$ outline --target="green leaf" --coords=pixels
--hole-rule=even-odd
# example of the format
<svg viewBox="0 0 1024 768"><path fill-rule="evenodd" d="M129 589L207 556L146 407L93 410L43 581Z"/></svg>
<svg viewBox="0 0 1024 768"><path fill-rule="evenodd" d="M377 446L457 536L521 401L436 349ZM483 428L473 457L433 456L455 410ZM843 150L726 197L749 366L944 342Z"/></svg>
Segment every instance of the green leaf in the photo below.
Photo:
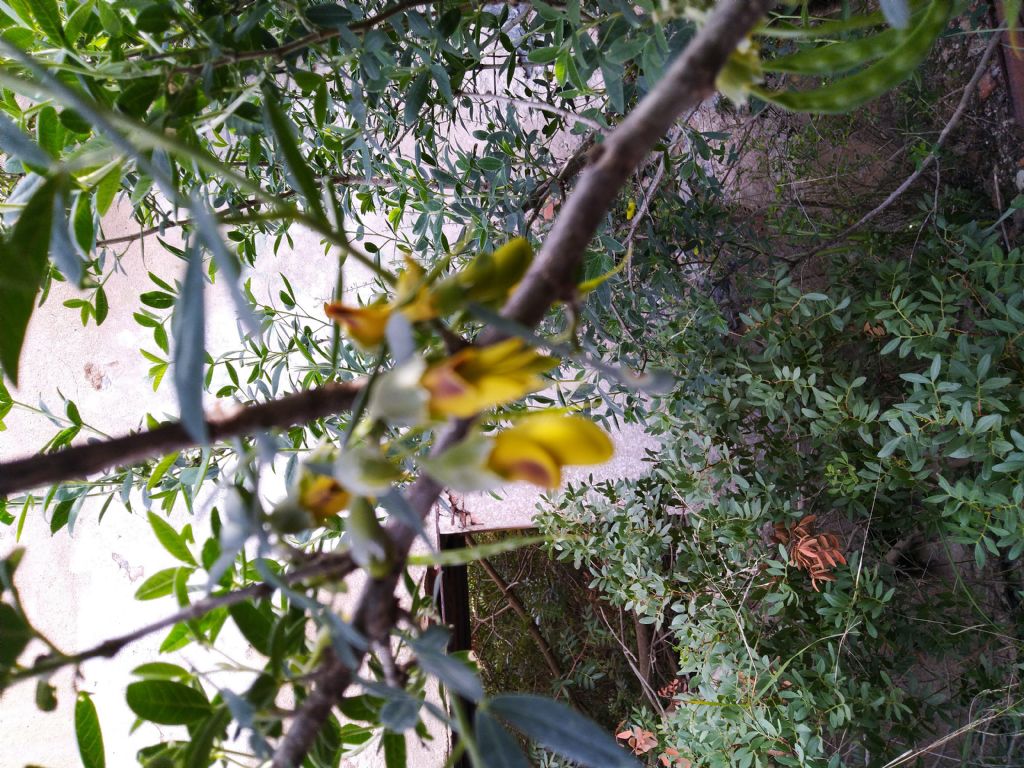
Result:
<svg viewBox="0 0 1024 768"><path fill-rule="evenodd" d="M32 0L30 7L39 27L52 42L63 47L67 42L64 34L61 16L56 0Z"/></svg>
<svg viewBox="0 0 1024 768"><path fill-rule="evenodd" d="M0 112L0 150L15 157L25 165L32 166L42 170L48 168L52 161L48 155L4 113Z"/></svg>
<svg viewBox="0 0 1024 768"><path fill-rule="evenodd" d="M147 515L151 526L159 542L173 557L189 565L197 567L198 565L188 548L182 536L167 522L150 510Z"/></svg>
<svg viewBox="0 0 1024 768"><path fill-rule="evenodd" d="M119 191L123 175L123 170L122 165L118 163L97 183L95 194L95 205L97 213L101 216L105 215L109 209L117 192Z"/></svg>
<svg viewBox="0 0 1024 768"><path fill-rule="evenodd" d="M386 768L405 768L407 764L407 756L406 739L404 734L389 733L385 733L382 738L382 742Z"/></svg>
<svg viewBox="0 0 1024 768"><path fill-rule="evenodd" d="M496 720L489 715L482 709L478 709L475 716L474 733L478 746L482 754L487 756L487 768L530 768L529 762L513 736Z"/></svg>
<svg viewBox="0 0 1024 768"><path fill-rule="evenodd" d="M640 764L617 744L614 739L592 721L566 706L548 698L527 694L507 694L493 697L485 705L487 712L498 716L544 747L580 764L592 768L640 768Z"/></svg>
<svg viewBox="0 0 1024 768"><path fill-rule="evenodd" d="M50 523L51 534L55 534L69 523L71 511L74 501L69 498L58 503L54 510Z"/></svg>
<svg viewBox="0 0 1024 768"><path fill-rule="evenodd" d="M869 67L820 88L804 91L775 92L756 86L749 89L761 99L797 112L836 113L848 112L888 91L909 77L929 52L934 42L945 28L952 8L952 0L933 0L921 20L905 38L902 44L897 46L887 55Z"/></svg>
<svg viewBox="0 0 1024 768"><path fill-rule="evenodd" d="M116 8L111 7L106 1L102 0L97 5L98 14L102 25L105 32L112 36L119 36L123 30L123 24Z"/></svg>
<svg viewBox="0 0 1024 768"><path fill-rule="evenodd" d="M411 644L415 651L419 665L425 672L434 676L452 691L471 701L479 701L484 695L481 683L474 671L457 658L449 656L430 647L423 643L413 640Z"/></svg>
<svg viewBox="0 0 1024 768"><path fill-rule="evenodd" d="M382 699L365 694L357 696L343 698L337 707L347 719L371 723L377 722L379 718L379 711L383 703Z"/></svg>
<svg viewBox="0 0 1024 768"><path fill-rule="evenodd" d="M228 608L229 614L246 640L258 651L265 656L271 656L271 638L275 618L269 606L264 601L259 609L250 603L239 603Z"/></svg>
<svg viewBox="0 0 1024 768"><path fill-rule="evenodd" d="M903 435L898 435L884 444L877 454L877 458L886 458L893 454L893 453L903 439Z"/></svg>
<svg viewBox="0 0 1024 768"><path fill-rule="evenodd" d="M105 768L105 756L101 728L96 708L88 693L80 692L77 698L75 708L75 729L78 748L82 762L83 768Z"/></svg>
<svg viewBox="0 0 1024 768"><path fill-rule="evenodd" d="M812 75L825 75L839 73L856 67L864 63L885 56L907 36L899 30L890 29L880 33L850 41L821 46L817 46L764 62L763 69L767 71Z"/></svg>
<svg viewBox="0 0 1024 768"><path fill-rule="evenodd" d="M525 537L514 537L475 546L442 551L411 555L408 559L409 565L424 566L452 566L465 565L486 558L492 558L525 547L551 541L545 534ZM567 541L571 539L560 538L556 541Z"/></svg>
<svg viewBox="0 0 1024 768"><path fill-rule="evenodd" d="M315 25L331 29L337 29L348 25L352 19L352 14L348 9L338 4L325 3L312 6L306 9L306 18Z"/></svg>
<svg viewBox="0 0 1024 768"><path fill-rule="evenodd" d="M6 603L0 603L0 665L11 666L15 664L18 658L33 637L33 633L31 629L18 612L10 605Z"/></svg>
<svg viewBox="0 0 1024 768"><path fill-rule="evenodd" d="M177 451L162 458L155 467L146 485L147 490L153 490L159 483L169 469L176 462L180 455L180 451Z"/></svg>
<svg viewBox="0 0 1024 768"><path fill-rule="evenodd" d="M92 129L92 124L74 109L64 109L60 114L60 121L63 126L74 133L85 135L91 133Z"/></svg>
<svg viewBox="0 0 1024 768"><path fill-rule="evenodd" d="M38 679L36 683L35 700L36 706L42 712L52 712L56 710L58 705L58 701L56 693L56 688L45 679Z"/></svg>
<svg viewBox="0 0 1024 768"><path fill-rule="evenodd" d="M138 666L131 671L133 675L147 679L174 680L184 681L192 679L192 674L182 667L177 665L165 662L151 662Z"/></svg>
<svg viewBox="0 0 1024 768"><path fill-rule="evenodd" d="M143 117L159 93L159 78L151 77L134 79L122 90L116 101L117 108L127 115L137 118Z"/></svg>
<svg viewBox="0 0 1024 768"><path fill-rule="evenodd" d="M141 294L140 300L144 305L159 309L164 309L172 307L175 302L175 298L171 295L161 291L152 291Z"/></svg>
<svg viewBox="0 0 1024 768"><path fill-rule="evenodd" d="M549 63L557 59L561 51L560 47L556 46L537 48L530 51L527 56L528 61L535 64L544 64Z"/></svg>
<svg viewBox="0 0 1024 768"><path fill-rule="evenodd" d="M182 425L192 439L201 444L206 444L208 437L202 399L204 386L205 344L205 303L204 294L205 284L202 254L197 247L192 250L174 319L174 362L173 379L179 406Z"/></svg>
<svg viewBox="0 0 1024 768"><path fill-rule="evenodd" d="M619 114L625 114L625 100L623 82L623 73L621 67L616 68L602 61L600 69L604 80L606 91L610 104Z"/></svg>
<svg viewBox="0 0 1024 768"><path fill-rule="evenodd" d="M39 146L55 158L59 157L63 149L65 130L61 124L56 109L49 105L42 108L36 117L36 133Z"/></svg>
<svg viewBox="0 0 1024 768"><path fill-rule="evenodd" d="M414 79L414 80L406 92L405 97L404 119L407 126L415 125L419 119L419 112L427 96L431 80L429 72L423 72Z"/></svg>
<svg viewBox="0 0 1024 768"><path fill-rule="evenodd" d="M93 12L94 0L87 0L71 13L64 28L65 36L70 46L73 46L84 31L89 22L92 17Z"/></svg>
<svg viewBox="0 0 1024 768"><path fill-rule="evenodd" d="M95 296L95 317L97 325L101 325L108 315L109 307L107 296L101 284L97 289Z"/></svg>
<svg viewBox="0 0 1024 768"><path fill-rule="evenodd" d="M49 251L53 263L70 282L79 286L82 279L83 267L78 248L71 237L71 224L68 214L68 198L67 177L62 176L54 180L56 187L53 203L53 211Z"/></svg>
<svg viewBox="0 0 1024 768"><path fill-rule="evenodd" d="M140 11L136 19L136 28L140 31L154 35L161 35L170 28L172 19L171 7L167 3L157 2L147 6Z"/></svg>
<svg viewBox="0 0 1024 768"><path fill-rule="evenodd" d="M313 213L320 219L324 218L319 191L312 173L296 142L294 126L276 103L277 95L267 91L264 100L265 121L272 131L285 162L286 167L293 183L305 200Z"/></svg>
<svg viewBox="0 0 1024 768"><path fill-rule="evenodd" d="M210 705L205 696L193 688L177 682L155 680L130 683L127 687L125 699L129 707L138 717L151 722L167 725L187 725L197 722L210 714Z"/></svg>
<svg viewBox="0 0 1024 768"><path fill-rule="evenodd" d="M419 720L419 712L423 701L404 692L398 692L385 702L380 711L380 722L388 730L394 733L402 733L413 728Z"/></svg>
<svg viewBox="0 0 1024 768"><path fill-rule="evenodd" d="M30 317L34 309L36 297L46 274L49 243L52 226L55 185L51 180L39 188L22 211L14 228L10 241L0 243L0 346L0 362L7 377L17 385L19 359Z"/></svg>
<svg viewBox="0 0 1024 768"><path fill-rule="evenodd" d="M184 763L185 768L208 768L211 762L210 756L216 741L224 736L225 731L231 720L231 714L227 707L219 707L214 714L203 721L201 725L195 728L185 752Z"/></svg>
<svg viewBox="0 0 1024 768"><path fill-rule="evenodd" d="M144 601L160 598L171 594L178 569L177 567L160 570L148 578L140 585L135 594L135 600Z"/></svg>

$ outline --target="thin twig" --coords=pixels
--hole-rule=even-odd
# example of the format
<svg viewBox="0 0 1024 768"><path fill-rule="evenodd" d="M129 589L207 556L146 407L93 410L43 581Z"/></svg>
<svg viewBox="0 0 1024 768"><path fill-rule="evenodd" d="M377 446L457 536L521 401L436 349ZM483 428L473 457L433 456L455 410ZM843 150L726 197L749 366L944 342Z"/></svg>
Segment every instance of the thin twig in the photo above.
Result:
<svg viewBox="0 0 1024 768"><path fill-rule="evenodd" d="M277 589L268 583L260 583L239 590L205 598L180 611L126 634L106 640L86 650L68 655L51 655L40 658L33 666L12 675L11 680L22 680L41 675L69 665L78 665L90 659L99 657L112 658L127 646L149 635L176 624L196 620L215 610L270 596ZM285 584L291 585L313 578L342 579L356 568L347 552L328 555L280 577Z"/></svg>
<svg viewBox="0 0 1024 768"><path fill-rule="evenodd" d="M999 43L999 34L993 34L982 56L976 69L967 85L953 114L942 130L936 142L915 171L909 176L881 203L843 231L838 236L795 257L785 260L795 265L826 250L833 248L886 210L910 188L937 159L939 152L964 115L979 82L987 69L989 62Z"/></svg>
<svg viewBox="0 0 1024 768"><path fill-rule="evenodd" d="M180 423L175 422L150 430L111 439L79 445L50 454L39 455L0 464L0 496L90 475L112 466L120 466L163 455L195 445L195 441ZM226 417L208 417L206 421L210 443L253 433L260 430L286 427L338 413L349 408L362 387L362 382L330 383L318 388L297 393L264 403L242 407L238 412Z"/></svg>
<svg viewBox="0 0 1024 768"><path fill-rule="evenodd" d="M604 135L609 133L610 129L595 120L581 115L572 111L560 108L542 101L513 97L495 93L481 93L458 91L455 96L482 102L493 101L532 110L546 112L581 123Z"/></svg>
<svg viewBox="0 0 1024 768"><path fill-rule="evenodd" d="M555 680L561 680L563 676L560 666L548 642L540 632L511 585L507 583L486 558L481 558L476 561L483 569L491 580L498 588L509 605L522 621L528 633L540 652L548 668ZM579 708L568 688L563 686L561 689L570 705ZM467 546L476 547L475 539L467 532L464 536Z"/></svg>
<svg viewBox="0 0 1024 768"><path fill-rule="evenodd" d="M190 226L195 220L191 218L183 218L140 230L134 233L97 240L96 247L108 247L114 245L133 242L155 234L161 234L168 229ZM387 183L386 179L375 177L361 177L345 175L336 175L326 178L327 183L339 185L366 186L382 186ZM232 223L231 214L241 211L259 207L265 203L259 200L245 200L234 207L214 212L219 223ZM278 199L288 199L296 195L295 190L285 190L278 195Z"/></svg>

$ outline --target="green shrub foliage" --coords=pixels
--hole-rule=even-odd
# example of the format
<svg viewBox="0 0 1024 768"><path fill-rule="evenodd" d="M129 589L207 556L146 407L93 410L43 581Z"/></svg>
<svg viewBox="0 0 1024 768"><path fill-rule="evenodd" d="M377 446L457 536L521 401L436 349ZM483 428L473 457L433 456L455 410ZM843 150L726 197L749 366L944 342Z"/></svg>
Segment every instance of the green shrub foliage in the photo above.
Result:
<svg viewBox="0 0 1024 768"><path fill-rule="evenodd" d="M655 363L680 374L670 394L634 405L625 417L641 417L662 443L643 477L571 489L543 514L545 532L580 537L557 546L558 556L587 569L601 595L668 635L673 657L658 684L677 676L687 683L662 717L638 710L633 720L657 731L662 743L702 766L830 766L874 764L876 757L894 758L978 717L995 716L983 747L974 736L956 746L988 765L1005 765L1020 721L1020 558L1024 548L1024 436L1021 373L1024 356L1024 256L1019 247L1007 253L997 227L941 220L909 252L883 259L845 253L747 282L738 312L723 306L716 292L677 286L680 296L668 312L654 294L669 287L675 264L651 251L641 289L614 299L648 321L641 346ZM813 533L834 532L846 561L827 569L834 581L813 582L774 533L776 525L793 526L810 514Z"/></svg>

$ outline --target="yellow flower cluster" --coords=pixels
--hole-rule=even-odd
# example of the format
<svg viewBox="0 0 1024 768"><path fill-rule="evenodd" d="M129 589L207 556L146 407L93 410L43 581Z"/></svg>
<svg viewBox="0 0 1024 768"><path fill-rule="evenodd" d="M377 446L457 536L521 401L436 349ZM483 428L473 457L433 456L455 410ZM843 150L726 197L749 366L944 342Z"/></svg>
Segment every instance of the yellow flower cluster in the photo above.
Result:
<svg viewBox="0 0 1024 768"><path fill-rule="evenodd" d="M350 306L339 302L325 303L325 314L345 329L349 336L365 349L375 348L384 340L387 323L395 311L400 312L411 322L422 322L450 313L468 301L488 305L500 303L520 280L534 258L532 248L524 238L515 238L494 252L480 254L463 269L431 285L423 268L412 259L406 256L406 266L399 275L393 300L382 299L365 306Z"/></svg>

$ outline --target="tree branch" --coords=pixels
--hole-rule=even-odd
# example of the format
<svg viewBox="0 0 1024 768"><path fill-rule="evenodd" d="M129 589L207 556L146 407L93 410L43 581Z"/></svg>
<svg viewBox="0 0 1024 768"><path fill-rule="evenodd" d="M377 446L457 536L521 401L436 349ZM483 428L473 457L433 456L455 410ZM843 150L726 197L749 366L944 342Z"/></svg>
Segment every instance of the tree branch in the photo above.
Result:
<svg viewBox="0 0 1024 768"><path fill-rule="evenodd" d="M966 86L959 102L953 114L942 130L936 142L929 153L915 170L877 206L844 230L836 237L799 255L785 260L795 265L815 255L835 247L886 210L912 186L937 159L939 152L964 115L978 84L986 71L990 60L999 44L1000 33L993 34L970 80Z"/></svg>
<svg viewBox="0 0 1024 768"><path fill-rule="evenodd" d="M32 666L11 676L11 681L23 680L41 675L72 664L77 665L93 658L102 657L111 658L129 645L153 633L177 624L198 619L215 610L248 601L268 597L277 589L268 583L260 583L246 588L205 598L178 612L126 634L108 639L86 650L68 655L54 655L42 657ZM342 579L357 568L347 552L339 554L328 554L313 562L282 575L281 580L289 586L311 578Z"/></svg>
<svg viewBox="0 0 1024 768"><path fill-rule="evenodd" d="M586 248L623 185L661 137L686 110L698 104L714 91L715 78L733 51L769 8L772 0L722 0L708 18L706 24L655 87L609 136L591 167L586 171L563 207L538 256L502 311L504 318L534 328L554 302L573 296L577 271ZM316 675L312 692L303 701L277 748L272 768L299 768L335 704L343 697L354 673L330 653ZM386 528L395 545L397 565L388 577L367 582L355 615L355 627L371 641L387 638L395 622L395 591L401 570L416 533L392 518ZM442 487L432 479L422 474L408 491L408 504L422 520L429 517ZM434 444L435 455L461 440L469 429L470 420L459 420L450 425ZM482 336L485 344L502 336L493 328Z"/></svg>
<svg viewBox="0 0 1024 768"><path fill-rule="evenodd" d="M340 35L340 29L334 29L323 29L306 35L274 48L248 51L226 55L212 61L193 65L175 67L173 72L185 74L201 74L206 67L213 68L268 58L282 59L307 47L334 39ZM364 32L393 16L415 7L434 4L439 0L403 0L385 8L378 14L348 25L348 29L353 32Z"/></svg>
<svg viewBox="0 0 1024 768"><path fill-rule="evenodd" d="M117 438L75 446L52 454L44 454L0 464L0 496L91 474L116 465L123 465L158 456L196 444L180 423L172 423L154 429ZM292 426L349 409L364 383L349 383L331 383L318 388L286 396L269 402L243 407L237 413L221 418L207 418L207 425L210 443L252 433L263 429Z"/></svg>
<svg viewBox="0 0 1024 768"><path fill-rule="evenodd" d="M706 24L653 89L591 155L593 160L564 204L535 261L504 309L505 316L531 328L540 322L552 302L572 298L577 271L586 248L625 183L658 141L685 111L696 106L713 93L717 75L737 45L749 32L771 4L771 0L726 0L717 4Z"/></svg>
<svg viewBox="0 0 1024 768"><path fill-rule="evenodd" d="M492 565L487 558L479 558L476 562L485 572L521 620L528 633L540 652L553 677L557 680L562 679L563 673L551 647L544 636L539 630L528 612L511 585L507 583ZM574 708L579 709L579 705L574 699L568 687L564 687L560 690L565 696L568 703ZM464 536L467 546L476 547L476 540L467 532Z"/></svg>
<svg viewBox="0 0 1024 768"><path fill-rule="evenodd" d="M161 234L168 229L183 227L191 225L195 219L189 218L183 218L140 230L134 233L97 240L96 247L107 247L118 244L134 242L154 234ZM368 186L384 186L388 181L378 177L363 177L344 175L334 175L318 181L318 185L325 182L337 185ZM235 218L231 215L241 211L259 207L265 204L262 200L247 200L237 204L236 208L224 209L213 213L217 218L218 223L225 224L235 223ZM278 199L283 200L296 196L296 190L285 190L278 195Z"/></svg>

